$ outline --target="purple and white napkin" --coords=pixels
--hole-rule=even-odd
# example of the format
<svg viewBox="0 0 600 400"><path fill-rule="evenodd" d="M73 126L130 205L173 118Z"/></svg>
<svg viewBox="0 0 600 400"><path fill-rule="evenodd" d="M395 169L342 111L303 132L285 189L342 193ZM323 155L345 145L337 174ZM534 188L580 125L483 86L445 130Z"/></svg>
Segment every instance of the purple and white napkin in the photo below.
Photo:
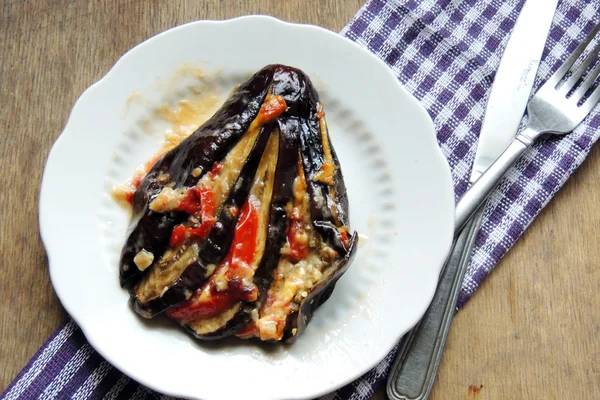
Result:
<svg viewBox="0 0 600 400"><path fill-rule="evenodd" d="M451 167L457 199L466 190L488 95L505 45L522 5L523 0L369 0L340 34L367 48L386 62L401 82L426 108L434 122L439 144ZM459 299L459 307L463 305L532 221L584 159L600 134L600 112L595 111L572 134L539 143L514 166L492 196L485 209L485 215ZM0 399L64 398L87 399L169 399L127 377L100 357L86 341L81 331L73 321L67 321L39 350L2 395ZM542 84L595 25L600 17L600 0L563 0L559 4L542 59L534 90ZM354 382L322 398L327 400L350 399L367 399L385 383L395 350L375 368Z"/></svg>

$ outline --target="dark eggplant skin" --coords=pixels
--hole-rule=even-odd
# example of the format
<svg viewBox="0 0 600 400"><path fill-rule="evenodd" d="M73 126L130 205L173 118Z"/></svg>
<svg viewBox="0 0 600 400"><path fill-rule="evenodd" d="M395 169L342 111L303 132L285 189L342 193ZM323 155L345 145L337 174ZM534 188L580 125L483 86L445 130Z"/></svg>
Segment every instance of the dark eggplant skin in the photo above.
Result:
<svg viewBox="0 0 600 400"><path fill-rule="evenodd" d="M350 266L356 254L358 242L358 234L355 232L350 239L350 244L344 257L336 262L335 271L325 280L318 283L301 303L298 311L289 315L287 319L283 339L287 343L293 343L304 330L311 319L315 311L319 307L330 297L337 282Z"/></svg>
<svg viewBox="0 0 600 400"><path fill-rule="evenodd" d="M315 227L332 245L343 257L347 251L337 226L342 221L336 221L332 211L334 202L336 209L341 210L341 215L347 215L348 204L346 192L341 175L341 171L339 167L339 161L334 151L331 152L334 163L338 167L334 176L334 186L336 190L335 198L330 197L329 185L313 180L325 162L325 159L320 124L315 112L314 116L303 121L301 125L301 157L306 176L307 188L312 220ZM330 140L328 148L333 149Z"/></svg>
<svg viewBox="0 0 600 400"><path fill-rule="evenodd" d="M232 189L220 210L216 222L207 239L203 243L199 251L199 257L191 264L185 270L166 292L161 296L144 303L138 298L132 295L132 306L139 314L150 318L164 311L169 308L187 300L186 293L192 292L203 284L210 276L214 270L209 264L218 265L226 255L232 241L235 226L240 214L232 215L229 211L230 207L234 206L241 210L251 188L254 177L270 135L277 126L277 123L270 123L263 126L248 156ZM183 246L189 245L184 242ZM144 283L143 279L140 284Z"/></svg>
<svg viewBox="0 0 600 400"><path fill-rule="evenodd" d="M289 200L293 195L294 180L297 174L297 163L299 151L299 121L295 118L287 118L279 120L280 139L278 159L274 181L274 188L272 196L267 239L264 255L255 275L254 281L264 296L272 280L272 273L280 260L280 250L285 243L288 218L285 208Z"/></svg>
<svg viewBox="0 0 600 400"><path fill-rule="evenodd" d="M209 171L214 163L224 157L247 130L251 123L255 119L266 96L275 71L274 66L267 66L259 71L235 91L212 117L178 146L163 156L151 169L142 181L133 198L133 214L129 227L126 242L121 254L120 265L120 285L124 286L137 283L142 273L134 264L133 259L138 252L144 249L154 254L156 260L163 254L168 244L173 227L183 221L187 216L182 212L164 213L155 213L149 209L150 201L166 186L174 182L175 188L192 186ZM198 167L202 169L201 175L194 178L190 171Z"/></svg>
<svg viewBox="0 0 600 400"><path fill-rule="evenodd" d="M337 206L337 216L340 224L344 226L350 226L350 221L348 213L349 209L349 203L345 184L341 168L338 168L334 177L334 182L335 198L334 200ZM339 166L340 164L337 154L328 135L329 146L333 160L335 165Z"/></svg>
<svg viewBox="0 0 600 400"><path fill-rule="evenodd" d="M279 65L276 69L273 79L273 84L272 93L283 97L288 108L281 118L289 117L311 118L312 114L316 115L319 100L318 95L307 75L295 68Z"/></svg>
<svg viewBox="0 0 600 400"><path fill-rule="evenodd" d="M347 250L343 242L338 226L349 226L347 211L349 207L344 181L339 161L328 134L326 134L332 158L336 169L334 177L334 190L336 195L332 198L329 194L329 186L323 183L315 181L314 178L325 162L324 148L322 139L319 114L319 97L309 77L296 68L283 68L284 73L275 74L273 81L273 92L277 91L286 101L288 109L284 115L298 117L299 146L303 167L305 172L312 220L315 227L327 240L331 242L334 249L344 257ZM334 206L337 211L337 221L331 210ZM319 197L325 201L318 201Z"/></svg>

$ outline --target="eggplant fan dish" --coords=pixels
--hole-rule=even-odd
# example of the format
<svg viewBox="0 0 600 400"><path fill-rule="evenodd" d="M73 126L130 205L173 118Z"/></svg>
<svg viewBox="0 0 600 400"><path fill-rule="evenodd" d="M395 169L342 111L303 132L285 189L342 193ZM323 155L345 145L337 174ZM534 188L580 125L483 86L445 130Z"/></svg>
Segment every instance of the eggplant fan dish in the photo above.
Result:
<svg viewBox="0 0 600 400"><path fill-rule="evenodd" d="M269 342L293 341L303 332L316 309L328 299L341 275L347 270L356 252L358 237L349 227L347 194L339 162L329 136L322 104L309 78L301 70L283 65L267 65L238 87L212 117L174 148L162 155L137 181L129 199L132 209L132 217L120 260L120 284L129 291L131 307L142 317L152 318L162 314L175 321L198 339L211 340L232 336Z"/></svg>

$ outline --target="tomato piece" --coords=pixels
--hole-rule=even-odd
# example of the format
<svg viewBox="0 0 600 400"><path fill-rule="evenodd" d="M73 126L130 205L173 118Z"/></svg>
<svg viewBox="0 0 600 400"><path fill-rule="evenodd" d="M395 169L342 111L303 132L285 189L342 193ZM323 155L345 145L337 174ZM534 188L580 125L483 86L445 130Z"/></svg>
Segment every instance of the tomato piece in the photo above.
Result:
<svg viewBox="0 0 600 400"><path fill-rule="evenodd" d="M142 181L144 176L142 175L136 175L132 178L131 185L133 189L137 190L141 184Z"/></svg>
<svg viewBox="0 0 600 400"><path fill-rule="evenodd" d="M268 95L260 109L259 115L262 122L267 122L275 119L279 117L282 113L286 111L287 107L285 100L282 96Z"/></svg>
<svg viewBox="0 0 600 400"><path fill-rule="evenodd" d="M133 200L135 193L135 191L132 191L125 194L125 201L127 201L132 207L133 205Z"/></svg>
<svg viewBox="0 0 600 400"><path fill-rule="evenodd" d="M203 224L212 222L214 224L215 219L214 215L215 203L215 195L213 191L207 188L201 188L199 189L202 202L202 222Z"/></svg>
<svg viewBox="0 0 600 400"><path fill-rule="evenodd" d="M201 201L201 217L202 223L199 227L195 228L189 229L189 233L193 236L201 238L206 238L210 232L216 220L214 216L215 200L214 192L206 188L202 188L197 190L199 190Z"/></svg>
<svg viewBox="0 0 600 400"><path fill-rule="evenodd" d="M222 170L223 166L221 163L217 162L216 161L213 165L212 170L211 168L211 173L213 176L217 174Z"/></svg>
<svg viewBox="0 0 600 400"><path fill-rule="evenodd" d="M293 220L290 225L287 232L287 237L291 252L290 252L289 256L293 261L297 262L307 257L308 251L308 240L304 241L298 239L305 237L305 233L300 221Z"/></svg>
<svg viewBox="0 0 600 400"><path fill-rule="evenodd" d="M347 231L343 230L340 231L340 232L344 246L347 250L349 247L349 239Z"/></svg>
<svg viewBox="0 0 600 400"><path fill-rule="evenodd" d="M186 237L187 231L186 227L184 225L180 224L175 226L172 232L170 239L170 245L171 247L175 247L182 243Z"/></svg>
<svg viewBox="0 0 600 400"><path fill-rule="evenodd" d="M229 284L229 290L236 299L242 299L248 301L256 301L258 294L258 289L253 283L249 284L247 282L255 274L251 266L255 255L258 231L258 210L256 205L252 201L247 201L242 208L240 216L236 225L233 241L227 258L231 261L226 274Z"/></svg>
<svg viewBox="0 0 600 400"><path fill-rule="evenodd" d="M190 299L183 303L166 310L166 315L171 318L178 321L186 321L204 318L208 318L213 317L225 311L233 305L238 300L225 292L221 293L214 293L210 294L206 298L206 289L200 292L196 292Z"/></svg>
<svg viewBox="0 0 600 400"><path fill-rule="evenodd" d="M215 198L214 193L210 189L193 187L189 189L177 209L185 212L189 214L197 214L200 210L202 223L198 228L186 228L181 225L177 227L177 234L174 229L171 239L171 243L178 243L185 238L183 228L188 235L206 239L215 222L214 212L215 204Z"/></svg>
<svg viewBox="0 0 600 400"><path fill-rule="evenodd" d="M132 177L128 184L130 189L125 195L125 199L129 204L133 205L133 200L135 193L141 184L141 183L143 179L144 175L137 174Z"/></svg>
<svg viewBox="0 0 600 400"><path fill-rule="evenodd" d="M251 263L254 257L256 250L256 246L258 226L258 211L256 207L252 202L248 201L244 205L237 224L235 230L232 246L232 251L231 255L232 259L232 270L236 269L235 267L242 267Z"/></svg>
<svg viewBox="0 0 600 400"><path fill-rule="evenodd" d="M189 234L192 236L205 239L208 235L209 234L212 227L212 225L207 224L203 223L203 224L196 228L192 228L188 229Z"/></svg>
<svg viewBox="0 0 600 400"><path fill-rule="evenodd" d="M195 214L202 209L202 191L195 187L191 187L193 188L188 189L185 196L177 208L177 210L186 212L191 215Z"/></svg>

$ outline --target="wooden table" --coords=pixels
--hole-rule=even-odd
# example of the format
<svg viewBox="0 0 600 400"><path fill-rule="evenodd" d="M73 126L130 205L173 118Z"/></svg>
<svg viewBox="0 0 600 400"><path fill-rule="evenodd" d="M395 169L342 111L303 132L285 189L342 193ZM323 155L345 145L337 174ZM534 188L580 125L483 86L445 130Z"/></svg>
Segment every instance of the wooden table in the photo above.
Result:
<svg viewBox="0 0 600 400"><path fill-rule="evenodd" d="M101 78L125 51L156 33L180 24L199 19L224 19L246 14L270 14L285 20L316 24L338 32L362 4L363 0L327 0L149 1L113 0L82 2L58 0L36 1L5 1L0 14L0 180L0 258L1 262L0 301L0 392L4 389L39 347L67 316L57 299L49 282L47 259L38 234L37 215L40 180L47 153L64 126L74 101L91 84ZM557 399L561 398L584 399L600 398L600 367L597 361L600 355L600 278L598 241L600 228L600 148L595 148L589 157L455 319L432 399ZM375 398L385 398L381 390Z"/></svg>

